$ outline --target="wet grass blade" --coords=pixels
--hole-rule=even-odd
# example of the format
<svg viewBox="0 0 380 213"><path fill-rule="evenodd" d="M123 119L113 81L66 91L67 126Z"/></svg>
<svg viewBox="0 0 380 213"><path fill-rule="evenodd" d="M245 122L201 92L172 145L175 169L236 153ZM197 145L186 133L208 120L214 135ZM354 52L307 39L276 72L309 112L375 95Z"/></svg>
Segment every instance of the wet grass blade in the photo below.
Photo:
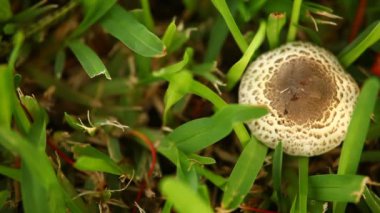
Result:
<svg viewBox="0 0 380 213"><path fill-rule="evenodd" d="M170 203L172 203L177 211L183 213L196 213L200 212L205 213L211 213L213 212L210 206L202 199L200 195L195 192L191 187L179 180L174 178L164 178L160 183L160 190Z"/></svg>
<svg viewBox="0 0 380 213"><path fill-rule="evenodd" d="M344 67L348 67L349 66L368 48L380 40L380 21L376 21L369 26L351 43L342 50L338 57L340 62Z"/></svg>
<svg viewBox="0 0 380 213"><path fill-rule="evenodd" d="M227 210L232 210L237 208L241 204L251 188L260 170L263 165L268 148L253 137L252 136L251 140L245 147L234 167L228 180L225 188L222 200L222 207Z"/></svg>
<svg viewBox="0 0 380 213"><path fill-rule="evenodd" d="M349 202L358 203L362 195L367 182L369 181L368 177L357 175L340 175L330 174L328 175L315 175L309 177L309 190L308 194L311 199L321 201L330 201Z"/></svg>
<svg viewBox="0 0 380 213"><path fill-rule="evenodd" d="M69 48L70 48L90 78L92 78L96 76L104 74L109 81L111 78L106 67L105 66L102 61L96 53L89 47L80 41L78 40L73 40L68 43Z"/></svg>
<svg viewBox="0 0 380 213"><path fill-rule="evenodd" d="M111 9L104 17L101 21L101 25L110 34L118 39L135 52L143 56L148 57L163 57L166 53L165 48L162 42L156 35L149 31L146 27L136 20L134 16L120 6L116 4Z"/></svg>

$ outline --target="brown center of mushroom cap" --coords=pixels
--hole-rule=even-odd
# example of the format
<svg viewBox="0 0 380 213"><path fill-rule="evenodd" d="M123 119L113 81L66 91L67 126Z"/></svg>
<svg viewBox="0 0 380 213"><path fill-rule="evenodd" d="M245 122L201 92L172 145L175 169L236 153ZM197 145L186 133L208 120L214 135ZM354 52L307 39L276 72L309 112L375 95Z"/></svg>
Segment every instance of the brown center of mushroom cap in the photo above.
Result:
<svg viewBox="0 0 380 213"><path fill-rule="evenodd" d="M333 79L323 67L313 60L305 58L296 58L298 59L293 59L281 65L277 72L274 73L266 85L266 89L265 96L271 101L270 103L271 107L277 111L280 117L284 117L289 122L301 125L307 123L322 120L333 100L336 93Z"/></svg>

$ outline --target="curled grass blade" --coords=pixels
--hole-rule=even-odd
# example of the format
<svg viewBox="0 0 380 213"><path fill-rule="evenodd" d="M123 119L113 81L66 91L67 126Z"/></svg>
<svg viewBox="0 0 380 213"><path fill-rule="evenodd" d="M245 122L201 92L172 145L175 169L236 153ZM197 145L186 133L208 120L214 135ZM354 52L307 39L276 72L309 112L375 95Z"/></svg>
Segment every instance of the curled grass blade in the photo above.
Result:
<svg viewBox="0 0 380 213"><path fill-rule="evenodd" d="M237 162L232 171L225 188L222 200L222 208L228 210L234 210L240 205L251 188L264 162L267 152L268 148L253 137L252 137L250 142L246 145Z"/></svg>

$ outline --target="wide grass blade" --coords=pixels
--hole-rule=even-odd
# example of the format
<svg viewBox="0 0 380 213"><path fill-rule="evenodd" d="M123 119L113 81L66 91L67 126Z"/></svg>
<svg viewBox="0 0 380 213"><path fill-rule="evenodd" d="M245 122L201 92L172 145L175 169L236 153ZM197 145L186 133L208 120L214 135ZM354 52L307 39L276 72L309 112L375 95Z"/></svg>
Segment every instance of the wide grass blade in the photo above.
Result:
<svg viewBox="0 0 380 213"><path fill-rule="evenodd" d="M92 78L96 76L104 74L105 75L107 79L111 79L107 69L100 58L99 57L92 49L80 41L78 40L73 40L68 43L69 48L70 48L79 61L90 78Z"/></svg>
<svg viewBox="0 0 380 213"><path fill-rule="evenodd" d="M349 66L368 48L380 40L380 21L376 21L369 26L351 43L342 50L338 57L340 62L344 67L348 67Z"/></svg>
<svg viewBox="0 0 380 213"><path fill-rule="evenodd" d="M135 19L133 15L125 10L123 8L116 4L108 12L101 21L101 24L106 31L118 39L135 52L143 56L148 57L163 57L166 53L165 48L163 44L159 38L151 32L143 25Z"/></svg>
<svg viewBox="0 0 380 213"><path fill-rule="evenodd" d="M200 213L198 212L207 213L211 213L213 212L211 208L200 195L195 192L191 187L179 180L174 178L164 178L160 183L160 190L170 203L172 203L177 211L181 213Z"/></svg>
<svg viewBox="0 0 380 213"><path fill-rule="evenodd" d="M362 195L367 182L369 181L368 177L357 175L338 175L330 174L328 175L315 175L309 177L309 188L308 195L311 200L325 201L351 202L355 203L359 202Z"/></svg>
<svg viewBox="0 0 380 213"><path fill-rule="evenodd" d="M228 105L215 113L214 116L207 118L201 118L186 123L175 129L172 133L168 135L166 139L168 144L174 144L181 150L186 153L190 153L198 151L211 145L228 135L232 130L235 122L241 122L260 117L267 113L267 109L262 107L247 106L241 105Z"/></svg>
<svg viewBox="0 0 380 213"><path fill-rule="evenodd" d="M93 171L106 172L112 174L118 175L122 175L124 173L123 169L116 164L110 157L89 145L78 145L73 148L73 151L78 157L74 165L77 169L85 171Z"/></svg>
<svg viewBox="0 0 380 213"><path fill-rule="evenodd" d="M266 28L266 24L263 20L262 22L261 20L259 28L255 36L250 44L244 53L241 59L233 65L230 69L227 74L227 89L230 90L234 87L240 78L247 66L251 59L253 55L258 49L264 41Z"/></svg>
<svg viewBox="0 0 380 213"><path fill-rule="evenodd" d="M252 137L250 142L246 145L231 173L230 177L228 179L227 184L225 188L222 200L222 208L227 210L231 210L235 209L240 205L251 188L264 162L267 152L268 148L253 137Z"/></svg>
<svg viewBox="0 0 380 213"><path fill-rule="evenodd" d="M238 27L231 13L225 0L211 0L211 1L217 9L224 19L235 41L239 47L242 52L245 52L248 47L248 45Z"/></svg>

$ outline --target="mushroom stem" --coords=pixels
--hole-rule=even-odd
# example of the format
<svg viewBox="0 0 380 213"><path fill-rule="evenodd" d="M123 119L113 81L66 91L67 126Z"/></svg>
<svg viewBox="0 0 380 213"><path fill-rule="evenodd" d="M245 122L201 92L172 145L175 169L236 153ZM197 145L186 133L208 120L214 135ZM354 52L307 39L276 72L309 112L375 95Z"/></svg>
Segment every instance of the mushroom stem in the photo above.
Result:
<svg viewBox="0 0 380 213"><path fill-rule="evenodd" d="M298 196L299 212L307 212L307 204L308 184L308 172L309 158L307 157L298 157L299 177L299 183Z"/></svg>

